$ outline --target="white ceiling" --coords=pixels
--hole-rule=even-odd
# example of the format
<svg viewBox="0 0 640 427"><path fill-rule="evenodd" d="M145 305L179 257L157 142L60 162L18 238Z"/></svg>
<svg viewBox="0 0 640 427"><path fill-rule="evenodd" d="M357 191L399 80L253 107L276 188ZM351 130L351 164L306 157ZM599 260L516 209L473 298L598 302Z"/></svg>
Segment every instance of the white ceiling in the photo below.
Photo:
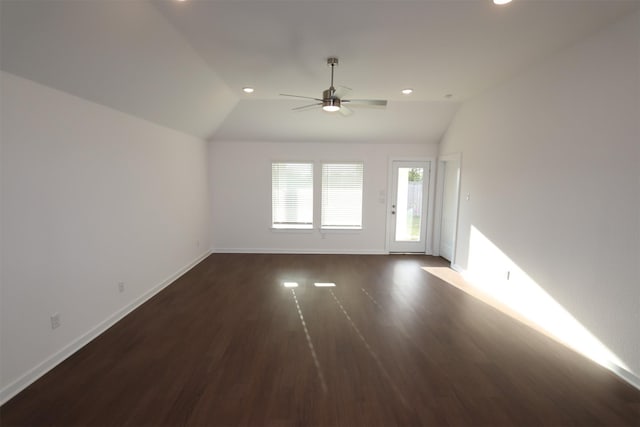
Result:
<svg viewBox="0 0 640 427"><path fill-rule="evenodd" d="M205 138L228 140L306 141L437 142L449 124L459 103L510 77L640 7L639 0L514 0L511 5L498 7L489 0L425 0L421 1L313 0L278 1L268 0L185 0L86 0L1 0L0 67L6 71L146 119ZM352 116L344 117L315 110L294 113L290 109L308 102L277 96L281 92L317 97L330 85L326 57L336 56L341 60L336 72L336 84L353 88L353 98L389 98L387 110L357 108ZM249 85L257 89L253 95L242 94L241 87ZM416 90L410 97L399 94L405 86Z"/></svg>

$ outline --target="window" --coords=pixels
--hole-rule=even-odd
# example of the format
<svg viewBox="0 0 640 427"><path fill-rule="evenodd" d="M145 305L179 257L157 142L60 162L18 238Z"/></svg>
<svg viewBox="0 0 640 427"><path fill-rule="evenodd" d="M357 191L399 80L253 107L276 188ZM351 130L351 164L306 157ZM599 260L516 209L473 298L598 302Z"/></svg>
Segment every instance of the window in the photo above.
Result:
<svg viewBox="0 0 640 427"><path fill-rule="evenodd" d="M362 229L363 163L334 163L322 165L322 194L321 225L322 229Z"/></svg>
<svg viewBox="0 0 640 427"><path fill-rule="evenodd" d="M314 188L314 176L313 163L307 162L273 162L272 167L272 229L313 229L314 223L314 218L320 218L321 229L326 230L334 229L341 230L362 230L363 174L363 163L323 163L321 169L321 188ZM316 210L314 216L314 194L317 190L316 197L321 196L320 213Z"/></svg>
<svg viewBox="0 0 640 427"><path fill-rule="evenodd" d="M272 163L272 227L279 229L311 229L313 225L313 163Z"/></svg>

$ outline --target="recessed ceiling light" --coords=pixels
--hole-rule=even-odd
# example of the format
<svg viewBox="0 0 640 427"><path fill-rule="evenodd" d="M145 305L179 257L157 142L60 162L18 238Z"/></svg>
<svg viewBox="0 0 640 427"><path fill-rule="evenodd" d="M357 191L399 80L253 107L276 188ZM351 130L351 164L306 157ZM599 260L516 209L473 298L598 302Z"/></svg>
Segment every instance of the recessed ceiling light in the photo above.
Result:
<svg viewBox="0 0 640 427"><path fill-rule="evenodd" d="M291 288L298 287L298 283L296 282L285 282L283 283L284 287Z"/></svg>
<svg viewBox="0 0 640 427"><path fill-rule="evenodd" d="M504 5L509 3L513 0L493 0L493 3L497 5Z"/></svg>
<svg viewBox="0 0 640 427"><path fill-rule="evenodd" d="M406 88L401 91L403 93L401 94L407 95L411 94L413 91L414 90L410 88Z"/></svg>
<svg viewBox="0 0 640 427"><path fill-rule="evenodd" d="M254 92L254 88L250 87L243 87L243 89L242 89L244 92L250 94L248 93L252 93Z"/></svg>

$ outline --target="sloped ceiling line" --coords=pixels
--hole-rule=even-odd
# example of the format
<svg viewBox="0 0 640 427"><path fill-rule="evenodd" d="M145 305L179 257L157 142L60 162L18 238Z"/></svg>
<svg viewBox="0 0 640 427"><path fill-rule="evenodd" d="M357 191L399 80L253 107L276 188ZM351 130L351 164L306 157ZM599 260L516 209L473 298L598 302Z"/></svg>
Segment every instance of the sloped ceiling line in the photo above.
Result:
<svg viewBox="0 0 640 427"><path fill-rule="evenodd" d="M461 102L499 83L617 19L640 8L636 0L576 0L569 2L515 1L507 7L495 7L490 0L450 1L428 1L222 0L209 1L141 0L135 1L7 0L1 1L0 67L8 72L145 119L205 139L234 141L439 142ZM326 57L339 56L338 83L353 88L353 98L389 99L387 110L357 110L347 118L320 111L291 112L301 103L277 96L283 92L318 96L327 85ZM247 84L256 87L254 95L244 95L240 89ZM399 91L409 85L415 92L406 98Z"/></svg>

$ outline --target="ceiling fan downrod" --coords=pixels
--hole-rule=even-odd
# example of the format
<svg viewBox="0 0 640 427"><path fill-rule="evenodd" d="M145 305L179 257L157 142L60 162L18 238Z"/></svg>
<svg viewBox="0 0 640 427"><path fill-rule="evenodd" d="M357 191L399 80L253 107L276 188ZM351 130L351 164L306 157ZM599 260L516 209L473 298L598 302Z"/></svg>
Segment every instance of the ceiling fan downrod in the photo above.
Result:
<svg viewBox="0 0 640 427"><path fill-rule="evenodd" d="M330 85L331 95L332 97L335 91L334 84L334 69L338 64L338 58L334 57L331 57L327 59L327 63L331 68L331 80Z"/></svg>
<svg viewBox="0 0 640 427"><path fill-rule="evenodd" d="M324 91L323 90L323 95L322 106L323 110L330 112L334 112L340 110L341 106L341 100L335 96L334 77L334 69L337 64L338 66L338 58L331 57L327 59L327 65L331 66L331 79L330 88Z"/></svg>

